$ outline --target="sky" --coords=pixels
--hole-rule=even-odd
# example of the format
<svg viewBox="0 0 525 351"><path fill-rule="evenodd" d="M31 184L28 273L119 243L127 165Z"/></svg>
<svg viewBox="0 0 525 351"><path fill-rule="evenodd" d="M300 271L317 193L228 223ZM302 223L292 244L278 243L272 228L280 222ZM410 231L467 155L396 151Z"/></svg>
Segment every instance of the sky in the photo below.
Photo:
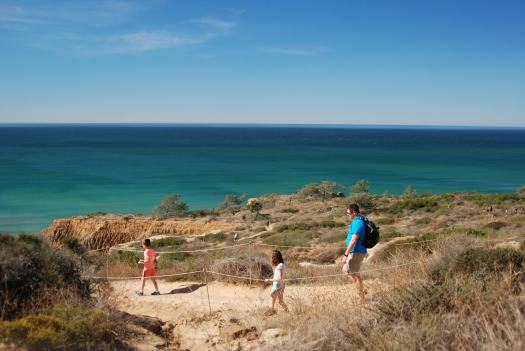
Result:
<svg viewBox="0 0 525 351"><path fill-rule="evenodd" d="M0 0L0 123L248 123L506 126L525 126L525 1L410 0L236 1L223 0L80 0Z"/></svg>

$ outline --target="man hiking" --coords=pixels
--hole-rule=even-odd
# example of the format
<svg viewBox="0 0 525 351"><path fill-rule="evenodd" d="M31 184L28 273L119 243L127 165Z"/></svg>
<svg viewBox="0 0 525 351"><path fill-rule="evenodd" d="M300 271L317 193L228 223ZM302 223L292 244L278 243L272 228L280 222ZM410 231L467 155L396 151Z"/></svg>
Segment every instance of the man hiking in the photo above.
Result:
<svg viewBox="0 0 525 351"><path fill-rule="evenodd" d="M361 214L357 204L349 204L346 211L351 221L347 235L346 242L346 249L342 260L343 266L343 272L349 275L357 285L361 301L361 303L365 303L365 295L362 280L359 274L361 264L368 250L363 246L363 242L366 232L366 224L364 218Z"/></svg>

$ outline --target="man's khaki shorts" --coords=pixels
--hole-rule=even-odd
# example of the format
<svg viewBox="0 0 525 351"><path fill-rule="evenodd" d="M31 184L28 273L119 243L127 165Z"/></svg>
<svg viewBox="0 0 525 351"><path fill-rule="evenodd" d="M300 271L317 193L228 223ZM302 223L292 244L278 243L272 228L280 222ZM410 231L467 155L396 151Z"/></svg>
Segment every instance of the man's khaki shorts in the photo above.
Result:
<svg viewBox="0 0 525 351"><path fill-rule="evenodd" d="M364 261L365 254L359 253L353 253L348 256L348 257L345 264L343 266L343 272L347 274L354 274L354 275L360 271L360 269L363 259Z"/></svg>

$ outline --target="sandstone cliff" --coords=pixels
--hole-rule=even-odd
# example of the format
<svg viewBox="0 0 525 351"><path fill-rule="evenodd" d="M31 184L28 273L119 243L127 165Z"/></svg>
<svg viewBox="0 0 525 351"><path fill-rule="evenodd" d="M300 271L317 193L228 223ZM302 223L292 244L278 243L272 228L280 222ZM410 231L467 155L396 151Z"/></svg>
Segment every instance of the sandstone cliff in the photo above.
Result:
<svg viewBox="0 0 525 351"><path fill-rule="evenodd" d="M109 247L121 243L138 240L156 235L182 235L186 236L201 235L212 232L230 230L235 227L235 223L220 220L188 219L158 219L150 217L140 216L106 215L101 216L79 216L56 220L46 229L42 231L41 235L56 244L69 237L76 238L89 249L99 249Z"/></svg>

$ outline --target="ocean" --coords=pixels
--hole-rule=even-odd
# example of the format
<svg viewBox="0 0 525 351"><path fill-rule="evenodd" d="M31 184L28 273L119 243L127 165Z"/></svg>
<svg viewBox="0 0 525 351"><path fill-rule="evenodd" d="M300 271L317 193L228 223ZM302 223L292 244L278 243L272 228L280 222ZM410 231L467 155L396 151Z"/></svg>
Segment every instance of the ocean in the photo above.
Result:
<svg viewBox="0 0 525 351"><path fill-rule="evenodd" d="M372 127L360 126L296 126L90 125L0 125L0 232L36 232L48 226L53 219L95 212L132 213L148 214L167 195L178 192L191 209L215 207L229 193L246 193L251 197L269 193L292 193L306 183L331 180L348 186L361 179L368 179L373 193L401 193L408 184L418 192L478 191L487 193L512 192L525 183L525 129Z"/></svg>

